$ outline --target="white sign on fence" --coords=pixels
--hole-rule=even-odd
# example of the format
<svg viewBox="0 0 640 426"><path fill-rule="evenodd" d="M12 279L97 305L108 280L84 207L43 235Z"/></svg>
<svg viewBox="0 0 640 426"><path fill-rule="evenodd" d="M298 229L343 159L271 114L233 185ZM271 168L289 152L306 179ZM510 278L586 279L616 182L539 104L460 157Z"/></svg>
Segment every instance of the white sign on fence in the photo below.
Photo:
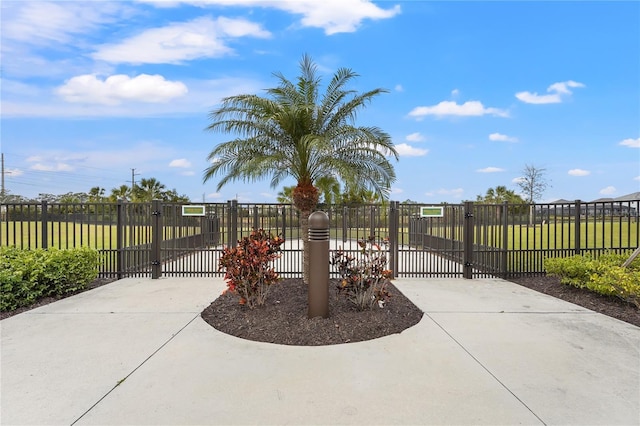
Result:
<svg viewBox="0 0 640 426"><path fill-rule="evenodd" d="M182 216L205 216L205 206L203 205L183 205L182 208Z"/></svg>
<svg viewBox="0 0 640 426"><path fill-rule="evenodd" d="M420 208L420 216L423 217L443 217L444 215L444 207L440 206L424 206Z"/></svg>

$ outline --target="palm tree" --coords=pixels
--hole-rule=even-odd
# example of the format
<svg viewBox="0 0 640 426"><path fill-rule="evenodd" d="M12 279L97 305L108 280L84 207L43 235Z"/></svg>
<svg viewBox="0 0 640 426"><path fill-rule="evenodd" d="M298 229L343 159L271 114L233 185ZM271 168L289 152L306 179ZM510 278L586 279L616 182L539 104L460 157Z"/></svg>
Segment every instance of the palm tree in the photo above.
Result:
<svg viewBox="0 0 640 426"><path fill-rule="evenodd" d="M489 188L484 197L478 195L476 201L479 202L489 204L497 204L496 209L496 213L497 221L500 221L503 213L503 206L499 205L506 202L511 205L524 205L525 201L512 190L508 190L505 186L498 186L495 188ZM515 212L518 210L515 206L510 208Z"/></svg>
<svg viewBox="0 0 640 426"><path fill-rule="evenodd" d="M339 200L340 194L340 182L333 176L325 176L317 179L316 185L318 189L322 195L322 200L325 205L329 206L333 204Z"/></svg>
<svg viewBox="0 0 640 426"><path fill-rule="evenodd" d="M91 202L103 202L104 200L105 189L98 186L91 188L88 194L90 203Z"/></svg>
<svg viewBox="0 0 640 426"><path fill-rule="evenodd" d="M285 204L291 204L293 201L292 194L294 187L292 186L285 186L277 195L277 199L278 203Z"/></svg>
<svg viewBox="0 0 640 426"><path fill-rule="evenodd" d="M154 178L143 178L138 185L136 185L134 193L137 201L149 202L155 199L162 199L166 188L166 186L158 181Z"/></svg>
<svg viewBox="0 0 640 426"><path fill-rule="evenodd" d="M131 189L129 186L125 185L121 185L120 187L114 188L111 189L111 195L110 193L109 199L113 202L117 201L118 199L129 200L131 199Z"/></svg>
<svg viewBox="0 0 640 426"><path fill-rule="evenodd" d="M395 172L387 156L392 156L397 160L398 156L389 135L377 127L356 127L354 123L358 112L374 98L387 91L379 88L359 94L345 86L358 75L348 68L340 68L332 77L323 96L319 94L321 80L317 72L317 67L307 54L300 61L300 74L294 83L280 73L274 73L280 85L266 90L267 97L249 94L238 95L224 98L220 107L210 113L211 124L206 129L237 135L234 139L221 143L210 152L208 158L212 163L204 172L204 182L220 174L217 190L235 180L255 181L271 176L271 185L274 189L285 178L292 177L298 182L292 193L294 206L300 211L302 237L304 244L304 280L308 283L309 258L308 253L308 217L318 203L319 192L316 186L319 179L332 175L348 183L357 182L384 196L388 195L391 183L395 180Z"/></svg>

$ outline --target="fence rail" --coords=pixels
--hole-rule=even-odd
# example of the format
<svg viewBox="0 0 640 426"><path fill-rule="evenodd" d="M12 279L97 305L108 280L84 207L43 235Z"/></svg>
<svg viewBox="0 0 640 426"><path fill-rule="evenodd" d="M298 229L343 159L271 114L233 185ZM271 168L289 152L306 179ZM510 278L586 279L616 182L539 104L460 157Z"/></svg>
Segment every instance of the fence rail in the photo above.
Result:
<svg viewBox="0 0 640 426"><path fill-rule="evenodd" d="M330 249L359 253L358 241L373 236L378 240L387 239L389 264L396 276L444 277L449 276L479 277L486 276L509 277L544 274L544 259L551 257L561 257L588 253L596 257L605 252L630 253L638 247L640 238L638 223L640 200L584 203L578 200L571 203L520 205L471 203L442 205L442 217L421 217L421 204L391 203L353 206L335 205L318 207L328 213L330 221ZM285 239L284 251L275 266L282 276L300 276L302 272L302 242L298 212L289 204L241 204L234 200L223 203L200 204L204 207L204 216L183 216L181 204L151 203L86 203L82 204L30 203L0 205L0 244L27 249L89 247L99 250L104 258L99 272L104 277L147 276L220 276L217 266L222 247L234 245L254 229L262 228Z"/></svg>

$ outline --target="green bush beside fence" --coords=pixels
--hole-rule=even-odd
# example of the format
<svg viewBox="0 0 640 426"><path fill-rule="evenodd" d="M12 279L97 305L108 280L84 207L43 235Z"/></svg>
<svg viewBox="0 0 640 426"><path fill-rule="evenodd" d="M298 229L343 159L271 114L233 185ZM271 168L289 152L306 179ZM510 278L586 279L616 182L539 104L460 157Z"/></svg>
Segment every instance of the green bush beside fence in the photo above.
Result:
<svg viewBox="0 0 640 426"><path fill-rule="evenodd" d="M100 256L97 250L86 248L78 248L66 250L48 249L23 250L13 247L0 247L0 311L7 311L31 304L42 297L60 295L83 289L92 281L97 278L100 264Z"/></svg>
<svg viewBox="0 0 640 426"><path fill-rule="evenodd" d="M562 283L581 288L586 288L599 294L618 297L640 308L640 257L636 258L626 269L621 266L629 256L612 253L608 253L600 256L596 259L589 255L580 255L564 258L549 258L545 260L545 269L548 274L560 277Z"/></svg>

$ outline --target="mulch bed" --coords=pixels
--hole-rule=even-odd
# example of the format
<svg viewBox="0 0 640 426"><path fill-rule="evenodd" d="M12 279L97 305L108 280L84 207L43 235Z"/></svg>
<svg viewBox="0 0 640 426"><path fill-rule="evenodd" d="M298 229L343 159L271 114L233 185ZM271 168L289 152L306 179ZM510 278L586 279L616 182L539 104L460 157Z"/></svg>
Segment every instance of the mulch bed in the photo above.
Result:
<svg viewBox="0 0 640 426"><path fill-rule="evenodd" d="M251 309L238 303L238 297L228 293L220 296L202 312L202 318L213 327L225 333L249 340L290 345L308 346L327 345L363 341L398 333L418 323L424 314L392 284L387 286L392 296L383 308L375 307L371 310L359 311L345 297L335 294L336 282L332 280L330 285L329 306L329 318L308 318L308 296L307 287L301 279L284 279L271 288L264 306Z"/></svg>
<svg viewBox="0 0 640 426"><path fill-rule="evenodd" d="M307 319L307 290L301 279L288 279L280 282L272 288L265 306L251 310L239 304L237 297L227 294L221 296L202 312L203 319L213 327L225 333L249 340L291 345L328 345L368 340L400 332L416 324L422 317L423 313L395 287L389 286L393 296L384 308L361 312L357 311L344 297L338 297L331 291L330 298L330 317L326 319L319 318ZM601 296L590 291L561 284L559 278L544 276L512 279L512 282L621 320L640 327L640 310L633 305L613 297Z"/></svg>
<svg viewBox="0 0 640 426"><path fill-rule="evenodd" d="M640 310L634 305L612 296L603 296L586 289L582 289L560 283L560 279L552 276L540 276L536 277L530 277L512 278L511 281L523 286L537 291L567 301L594 311L640 327Z"/></svg>

